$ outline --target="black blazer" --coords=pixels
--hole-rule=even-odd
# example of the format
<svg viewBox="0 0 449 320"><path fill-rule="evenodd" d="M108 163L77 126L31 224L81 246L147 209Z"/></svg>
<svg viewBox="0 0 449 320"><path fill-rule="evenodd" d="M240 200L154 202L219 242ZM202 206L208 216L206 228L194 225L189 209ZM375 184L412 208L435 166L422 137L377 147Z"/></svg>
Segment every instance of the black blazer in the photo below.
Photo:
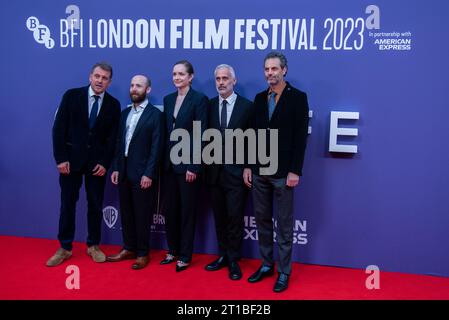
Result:
<svg viewBox="0 0 449 320"><path fill-rule="evenodd" d="M185 174L187 170L197 174L202 172L202 164L193 164L193 121L201 121L201 136L207 127L208 117L208 98L203 94L190 88L181 106L176 119L174 129L173 126L173 114L177 96L177 91L164 97L163 102L164 106L165 128L165 140L164 163L163 167L165 171L173 170L176 173L181 174ZM175 165L171 163L170 156L170 151L173 146L179 142L175 141L170 141L170 135L173 130L180 128L184 129L188 131L190 136L190 164L183 164L183 163ZM202 147L205 143L201 143Z"/></svg>
<svg viewBox="0 0 449 320"><path fill-rule="evenodd" d="M250 127L250 118L252 114L252 102L245 98L237 94L237 96L231 116L227 128L230 129L241 129L244 131ZM216 184L221 170L225 170L233 175L243 179L243 170L245 166L244 164L236 164L236 149L234 145L234 164L211 164L206 166L206 182L211 185ZM218 96L210 100L209 109L209 128L220 129L219 97ZM247 150L245 142L244 151L246 155ZM224 156L224 146L222 152Z"/></svg>
<svg viewBox="0 0 449 320"><path fill-rule="evenodd" d="M125 179L125 169L128 180L135 184L140 182L142 176L146 176L154 180L158 178L158 166L161 155L161 150L163 142L163 121L162 112L149 102L138 121L129 145L128 154L125 168L126 129L126 122L132 107L129 107L122 111L119 129L117 138L116 151L113 163L113 170L119 172L119 180Z"/></svg>
<svg viewBox="0 0 449 320"><path fill-rule="evenodd" d="M280 97L273 113L271 120L268 117L268 89L257 94L254 101L254 108L253 127L256 129L278 129L278 168L276 173L271 177L280 178L287 177L288 173L291 172L301 176L308 132L308 114L309 110L308 105L307 95L303 92L293 87L287 82L287 84ZM258 164L252 167L258 171L254 173L259 174L258 170L261 166Z"/></svg>
<svg viewBox="0 0 449 320"><path fill-rule="evenodd" d="M87 170L92 170L95 165L99 164L108 169L114 155L115 140L119 122L121 109L119 101L106 92L100 110L93 128L89 129L88 114L88 90L89 86L72 89L65 92L56 114L52 132L54 157L57 164L68 161L70 162L70 169L74 171L78 171L82 169L87 165Z"/></svg>

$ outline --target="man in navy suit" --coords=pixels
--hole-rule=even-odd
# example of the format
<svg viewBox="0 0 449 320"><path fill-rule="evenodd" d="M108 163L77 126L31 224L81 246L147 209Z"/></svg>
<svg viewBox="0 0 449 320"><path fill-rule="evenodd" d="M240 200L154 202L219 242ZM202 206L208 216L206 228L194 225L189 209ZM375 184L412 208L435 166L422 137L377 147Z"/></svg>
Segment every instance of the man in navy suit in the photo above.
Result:
<svg viewBox="0 0 449 320"><path fill-rule="evenodd" d="M147 76L137 75L132 78L130 88L130 95L132 103L122 113L117 141L116 152L113 164L113 172L111 176L112 183L119 185L120 206L124 246L118 254L107 257L107 261L113 262L137 258L132 267L135 271L147 266L149 259L149 244L151 217L153 211L157 189L158 167L163 139L163 123L162 112L148 101L147 96L151 90L151 81Z"/></svg>
<svg viewBox="0 0 449 320"><path fill-rule="evenodd" d="M210 187L211 202L214 213L219 252L219 258L205 266L206 271L215 271L227 266L229 270L229 277L232 281L241 279L242 273L238 263L243 238L244 224L243 218L248 190L243 181L243 174L244 164L237 164L235 160L232 164L211 164L206 167L206 181ZM216 67L214 74L216 86L219 96L210 100L209 111L209 127L220 130L223 137L222 154L225 155L224 140L225 129L241 129L245 131L248 127L253 103L233 91L236 81L235 71L231 66L223 64ZM235 147L233 154L236 155Z"/></svg>
<svg viewBox="0 0 449 320"><path fill-rule="evenodd" d="M106 63L97 63L92 67L89 79L89 86L68 90L64 95L56 114L52 132L54 157L60 174L59 179L61 190L61 202L58 237L61 247L47 262L47 266L56 266L72 256L72 244L75 232L75 212L81 186L84 178L88 205L88 210L87 214L88 222L87 252L95 262L105 262L105 256L98 246L100 242L103 199L105 183L105 174L111 163L113 157L117 130L120 116L120 102L105 91L112 81L112 67Z"/></svg>
<svg viewBox="0 0 449 320"><path fill-rule="evenodd" d="M273 289L275 293L287 290L292 264L293 222L293 189L299 184L304 158L308 128L308 101L305 93L295 88L284 79L288 70L286 57L281 52L271 52L264 59L264 72L269 88L256 95L254 102L254 116L252 121L254 129L276 129L278 133L278 162L277 171L270 175L261 175L259 170L261 166L259 162L253 167L253 171L249 168L245 169L244 174L245 183L252 188L252 192L260 251L263 261L259 269L247 279L252 283L257 282L274 273L273 248L274 244L273 237L274 232L273 223L273 216L277 219L276 241L279 249L278 277ZM273 213L273 203L275 208Z"/></svg>

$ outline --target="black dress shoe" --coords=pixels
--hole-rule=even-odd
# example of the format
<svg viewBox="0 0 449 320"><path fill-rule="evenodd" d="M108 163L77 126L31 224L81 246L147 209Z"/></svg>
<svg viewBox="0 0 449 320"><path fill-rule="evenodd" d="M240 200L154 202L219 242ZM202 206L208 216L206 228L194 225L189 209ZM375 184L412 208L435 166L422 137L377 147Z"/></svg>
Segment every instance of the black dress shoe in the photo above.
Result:
<svg viewBox="0 0 449 320"><path fill-rule="evenodd" d="M253 283L261 281L262 279L266 277L271 276L274 274L274 266L266 266L262 265L259 269L248 278L249 283Z"/></svg>
<svg viewBox="0 0 449 320"><path fill-rule="evenodd" d="M166 257L159 263L162 265L168 264L174 262L176 258L175 256L171 254L167 254Z"/></svg>
<svg viewBox="0 0 449 320"><path fill-rule="evenodd" d="M234 261L229 264L229 278L232 280L238 280L242 278L242 273L238 263Z"/></svg>
<svg viewBox="0 0 449 320"><path fill-rule="evenodd" d="M279 273L277 280L274 286L273 291L277 293L281 292L287 289L288 287L289 275L284 273Z"/></svg>
<svg viewBox="0 0 449 320"><path fill-rule="evenodd" d="M220 257L209 264L205 266L205 270L210 271L216 271L221 269L227 266L228 264L227 258L224 256L220 256Z"/></svg>
<svg viewBox="0 0 449 320"><path fill-rule="evenodd" d="M190 264L179 260L178 259L176 266L176 272L180 272L183 271L187 269L189 265Z"/></svg>

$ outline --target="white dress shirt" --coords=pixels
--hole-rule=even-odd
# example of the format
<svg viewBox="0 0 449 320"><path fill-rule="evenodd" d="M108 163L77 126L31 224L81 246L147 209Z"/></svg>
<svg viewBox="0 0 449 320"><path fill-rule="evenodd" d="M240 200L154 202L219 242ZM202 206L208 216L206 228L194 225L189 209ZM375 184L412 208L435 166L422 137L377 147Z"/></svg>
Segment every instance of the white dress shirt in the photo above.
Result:
<svg viewBox="0 0 449 320"><path fill-rule="evenodd" d="M125 150L125 158L126 156L127 158L128 154L129 145L133 135L138 122L145 108L148 104L148 99L146 99L146 100L136 107L132 104L127 107L131 107L131 109L128 115L126 122L126 132L125 143L126 141Z"/></svg>
<svg viewBox="0 0 449 320"><path fill-rule="evenodd" d="M223 104L222 104L225 99L227 102L227 110L226 108L227 114L227 122L226 126L228 126L232 113L235 103L237 96L234 91L228 98L224 99L219 95L219 121L221 125L221 112Z"/></svg>

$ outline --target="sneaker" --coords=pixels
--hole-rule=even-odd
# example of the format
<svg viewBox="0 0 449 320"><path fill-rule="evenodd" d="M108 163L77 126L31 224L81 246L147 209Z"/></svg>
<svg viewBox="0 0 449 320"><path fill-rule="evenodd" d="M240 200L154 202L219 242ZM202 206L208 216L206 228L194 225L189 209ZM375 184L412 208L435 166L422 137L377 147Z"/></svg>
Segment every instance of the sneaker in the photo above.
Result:
<svg viewBox="0 0 449 320"><path fill-rule="evenodd" d="M53 256L46 262L46 266L51 267L52 267L56 266L60 264L65 260L69 259L72 255L72 251L69 251L62 248L59 248Z"/></svg>
<svg viewBox="0 0 449 320"><path fill-rule="evenodd" d="M92 246L88 247L87 252L88 255L92 257L92 259L96 262L101 263L106 261L106 257L105 255L96 244Z"/></svg>

